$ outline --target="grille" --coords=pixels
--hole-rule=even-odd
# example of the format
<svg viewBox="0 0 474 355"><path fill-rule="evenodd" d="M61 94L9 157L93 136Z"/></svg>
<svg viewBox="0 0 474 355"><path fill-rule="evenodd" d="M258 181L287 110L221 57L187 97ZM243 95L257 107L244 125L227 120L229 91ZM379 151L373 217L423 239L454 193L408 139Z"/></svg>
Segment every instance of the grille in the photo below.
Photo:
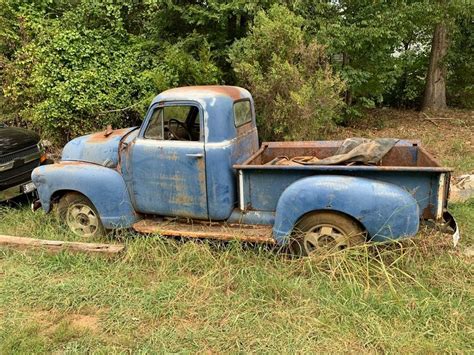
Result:
<svg viewBox="0 0 474 355"><path fill-rule="evenodd" d="M2 190L15 185L31 180L31 173L33 169L39 166L39 159L29 163L21 165L12 169L0 173L0 190Z"/></svg>
<svg viewBox="0 0 474 355"><path fill-rule="evenodd" d="M2 164L7 163L16 159L21 158L27 156L31 154L38 153L39 151L38 147L35 144L34 146L28 147L18 151L1 156L0 157L0 164Z"/></svg>

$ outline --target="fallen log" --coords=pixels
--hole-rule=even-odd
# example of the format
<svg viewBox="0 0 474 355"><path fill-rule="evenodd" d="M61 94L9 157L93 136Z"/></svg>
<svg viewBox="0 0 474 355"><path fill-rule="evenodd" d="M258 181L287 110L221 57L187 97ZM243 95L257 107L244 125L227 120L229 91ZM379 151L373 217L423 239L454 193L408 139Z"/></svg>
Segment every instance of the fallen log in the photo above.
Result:
<svg viewBox="0 0 474 355"><path fill-rule="evenodd" d="M63 241L47 240L14 236L4 235L0 235L0 247L11 247L21 249L37 248L44 249L51 252L58 252L65 250L76 252L82 252L95 254L102 253L108 255L118 254L124 250L125 246L122 244L111 244L89 243L75 242Z"/></svg>

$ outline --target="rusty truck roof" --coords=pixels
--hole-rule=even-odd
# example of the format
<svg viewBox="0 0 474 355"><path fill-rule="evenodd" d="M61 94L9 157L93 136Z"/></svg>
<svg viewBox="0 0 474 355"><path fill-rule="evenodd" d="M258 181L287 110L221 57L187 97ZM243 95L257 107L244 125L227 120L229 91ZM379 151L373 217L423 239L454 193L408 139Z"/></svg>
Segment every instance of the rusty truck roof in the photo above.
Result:
<svg viewBox="0 0 474 355"><path fill-rule="evenodd" d="M244 99L250 101L253 108L253 100L250 92L245 89L234 86L222 86L217 85L213 86L195 86L183 87L166 90L155 97L150 106L148 117L150 117L153 106L162 102L170 102L174 101L181 102L196 102L203 108L203 121L205 122L206 138L208 142L221 142L229 140L236 137L236 128L233 116L234 104L236 101ZM255 117L252 107L252 120L254 126L255 124Z"/></svg>
<svg viewBox="0 0 474 355"><path fill-rule="evenodd" d="M194 100L224 97L229 98L233 101L236 101L242 99L251 98L251 94L245 89L236 86L214 85L210 85L206 86L192 86L175 88L164 91L155 97L153 101L155 103L160 101L179 100Z"/></svg>

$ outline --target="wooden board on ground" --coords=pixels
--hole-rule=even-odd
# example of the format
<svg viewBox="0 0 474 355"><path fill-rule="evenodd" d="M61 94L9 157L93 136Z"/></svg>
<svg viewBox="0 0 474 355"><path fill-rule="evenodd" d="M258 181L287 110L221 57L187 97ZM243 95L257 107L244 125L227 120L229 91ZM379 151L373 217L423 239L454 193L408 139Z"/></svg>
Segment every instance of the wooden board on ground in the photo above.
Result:
<svg viewBox="0 0 474 355"><path fill-rule="evenodd" d="M243 225L212 222L192 221L192 222L164 219L159 220L155 219L147 219L135 223L133 227L138 233L154 234L158 234L162 236L194 238L204 238L220 240L236 240L246 242L271 244L275 244L275 240L272 237L272 227L261 225Z"/></svg>
<svg viewBox="0 0 474 355"><path fill-rule="evenodd" d="M46 240L31 238L12 236L4 235L0 235L0 246L12 247L21 249L38 248L53 252L57 252L65 250L76 252L82 252L96 254L101 254L112 255L117 254L123 251L125 247L121 244L109 244L89 243L62 241Z"/></svg>

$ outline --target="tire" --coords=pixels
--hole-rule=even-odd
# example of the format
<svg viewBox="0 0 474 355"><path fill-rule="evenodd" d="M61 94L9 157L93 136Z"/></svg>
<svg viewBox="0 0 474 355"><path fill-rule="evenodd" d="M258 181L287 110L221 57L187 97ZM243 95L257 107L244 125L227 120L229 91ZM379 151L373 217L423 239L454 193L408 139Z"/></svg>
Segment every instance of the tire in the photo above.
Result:
<svg viewBox="0 0 474 355"><path fill-rule="evenodd" d="M86 238L100 237L105 235L105 230L103 226L98 213L95 207L89 199L80 193L70 192L61 197L57 206L57 213L60 220L66 226L75 234L81 237Z"/></svg>
<svg viewBox="0 0 474 355"><path fill-rule="evenodd" d="M298 221L291 236L289 245L290 253L296 256L306 256L317 253L332 251L338 251L359 245L366 242L366 233L359 223L352 218L341 213L324 211L310 213L306 215Z"/></svg>

